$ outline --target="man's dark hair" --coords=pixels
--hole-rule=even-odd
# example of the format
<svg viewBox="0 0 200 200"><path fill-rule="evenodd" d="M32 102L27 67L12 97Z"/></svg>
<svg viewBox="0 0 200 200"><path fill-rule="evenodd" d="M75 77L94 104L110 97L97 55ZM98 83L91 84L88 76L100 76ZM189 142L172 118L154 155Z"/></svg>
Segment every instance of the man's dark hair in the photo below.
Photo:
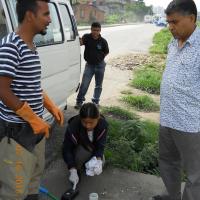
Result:
<svg viewBox="0 0 200 200"><path fill-rule="evenodd" d="M180 13L182 15L189 15L194 14L195 16L195 22L197 18L197 8L195 2L192 0L173 0L173 2L172 0L168 6L165 11L166 15L169 15L175 13Z"/></svg>
<svg viewBox="0 0 200 200"><path fill-rule="evenodd" d="M37 1L43 1L48 3L50 1L48 0L17 0L16 9L17 14L18 18L18 22L20 23L23 22L25 15L27 11L30 11L36 14L37 12L38 4L37 6Z"/></svg>
<svg viewBox="0 0 200 200"><path fill-rule="evenodd" d="M91 26L91 28L101 28L101 24L98 22L93 22Z"/></svg>
<svg viewBox="0 0 200 200"><path fill-rule="evenodd" d="M90 102L88 103L84 103L81 108L80 111L80 117L81 119L88 118L97 119L99 116L100 115L99 110L96 105L96 104Z"/></svg>

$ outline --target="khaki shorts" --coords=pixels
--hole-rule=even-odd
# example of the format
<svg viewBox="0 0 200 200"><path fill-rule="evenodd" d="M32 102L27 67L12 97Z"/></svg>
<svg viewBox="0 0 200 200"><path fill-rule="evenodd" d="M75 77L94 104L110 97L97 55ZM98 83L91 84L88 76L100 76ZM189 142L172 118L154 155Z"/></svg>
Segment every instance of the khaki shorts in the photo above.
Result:
<svg viewBox="0 0 200 200"><path fill-rule="evenodd" d="M40 178L42 174L44 169L45 159L45 138L38 140L39 139L35 137L39 143L33 143L33 141L29 142L29 138L24 136L24 131L16 128L12 133L15 137L2 136L4 130L7 135L6 127L0 121L0 128L1 132L0 143L0 200L21 200L25 199L27 195L32 194L38 194L39 187L40 183ZM20 137L19 132L22 133L24 138ZM22 129L27 130L23 125ZM27 132L27 136L32 134ZM17 130L17 134L15 134L16 129ZM19 141L15 140L19 139Z"/></svg>

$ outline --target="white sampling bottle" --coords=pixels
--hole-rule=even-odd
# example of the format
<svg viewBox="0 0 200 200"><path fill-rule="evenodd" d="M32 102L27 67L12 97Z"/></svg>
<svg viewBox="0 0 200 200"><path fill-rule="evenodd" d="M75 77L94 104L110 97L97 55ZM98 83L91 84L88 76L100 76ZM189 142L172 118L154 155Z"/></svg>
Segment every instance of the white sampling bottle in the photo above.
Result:
<svg viewBox="0 0 200 200"><path fill-rule="evenodd" d="M89 200L98 200L98 194L96 193L90 193L89 196Z"/></svg>

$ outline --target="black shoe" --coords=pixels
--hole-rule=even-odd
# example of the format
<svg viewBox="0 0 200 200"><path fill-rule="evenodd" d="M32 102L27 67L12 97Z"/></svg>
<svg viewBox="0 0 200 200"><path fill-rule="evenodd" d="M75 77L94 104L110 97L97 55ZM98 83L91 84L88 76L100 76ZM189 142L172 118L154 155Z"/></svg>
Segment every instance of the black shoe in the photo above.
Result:
<svg viewBox="0 0 200 200"><path fill-rule="evenodd" d="M39 200L39 195L37 194L30 194L32 195L28 195L24 200Z"/></svg>
<svg viewBox="0 0 200 200"><path fill-rule="evenodd" d="M162 200L162 197L159 195L152 197L151 200Z"/></svg>
<svg viewBox="0 0 200 200"><path fill-rule="evenodd" d="M157 196L153 196L150 200L171 200L171 198L167 195L155 195Z"/></svg>
<svg viewBox="0 0 200 200"><path fill-rule="evenodd" d="M75 104L74 108L79 110L82 106L82 103L76 103L76 106Z"/></svg>

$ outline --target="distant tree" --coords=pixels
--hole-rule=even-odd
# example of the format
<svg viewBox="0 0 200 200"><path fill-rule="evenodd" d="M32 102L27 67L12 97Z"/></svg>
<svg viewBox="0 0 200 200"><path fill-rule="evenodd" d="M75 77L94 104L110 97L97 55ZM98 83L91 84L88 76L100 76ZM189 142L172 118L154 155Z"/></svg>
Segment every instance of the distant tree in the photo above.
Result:
<svg viewBox="0 0 200 200"><path fill-rule="evenodd" d="M131 14L129 15L133 15L140 21L142 21L144 19L144 15L148 14L152 14L153 13L152 8L152 6L146 6L143 0L138 0L137 2L127 3L125 7L127 13Z"/></svg>

